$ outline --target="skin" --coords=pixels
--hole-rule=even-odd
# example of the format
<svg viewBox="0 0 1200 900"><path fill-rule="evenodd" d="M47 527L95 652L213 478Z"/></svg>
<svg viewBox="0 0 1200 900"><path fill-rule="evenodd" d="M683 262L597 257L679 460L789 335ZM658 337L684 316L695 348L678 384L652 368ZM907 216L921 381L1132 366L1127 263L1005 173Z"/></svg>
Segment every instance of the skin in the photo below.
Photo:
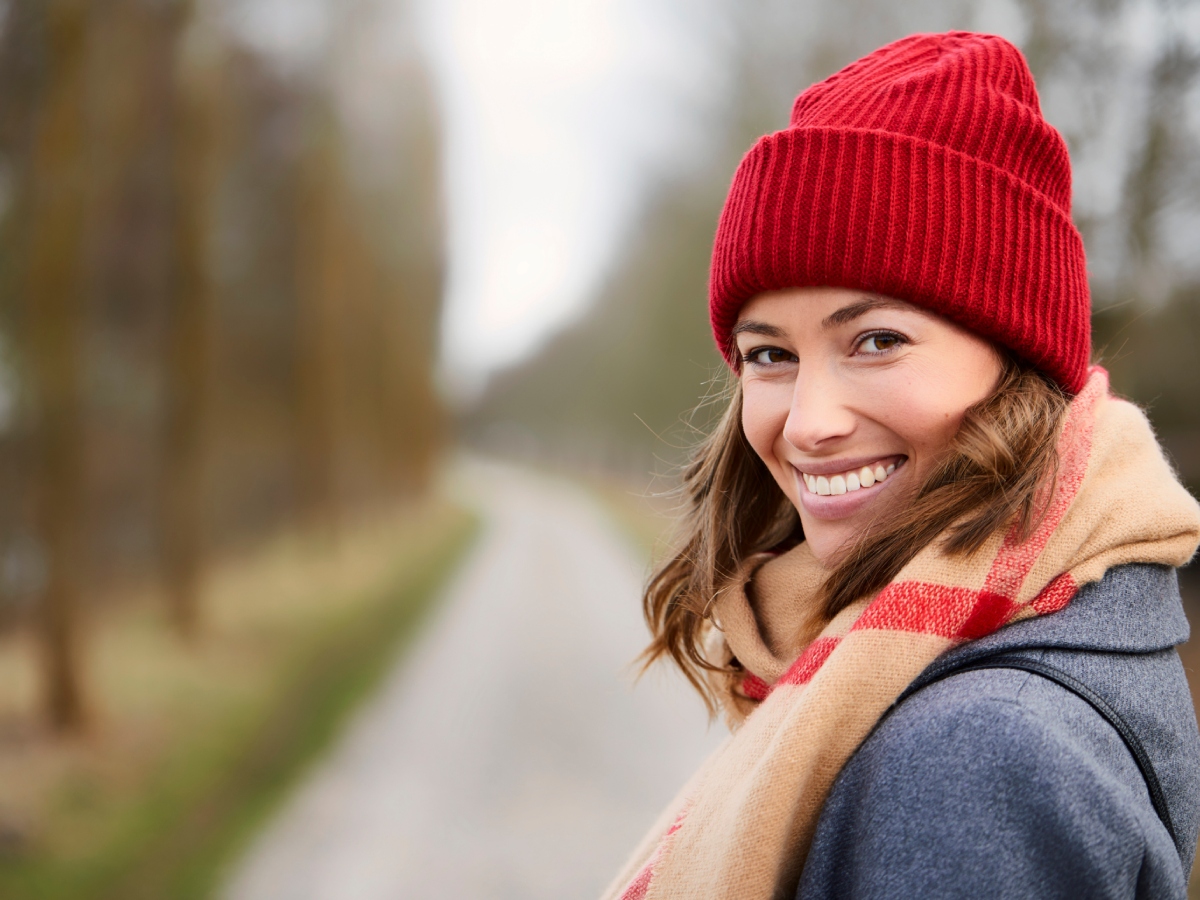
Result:
<svg viewBox="0 0 1200 900"><path fill-rule="evenodd" d="M741 361L743 400L742 423L747 439L798 512L809 547L824 565L833 566L871 522L906 503L948 448L967 408L994 392L1003 364L993 344L937 315L899 300L843 288L807 287L760 293L742 308L734 334ZM880 464L896 466L887 480L836 497L811 493L801 473L826 476Z"/></svg>

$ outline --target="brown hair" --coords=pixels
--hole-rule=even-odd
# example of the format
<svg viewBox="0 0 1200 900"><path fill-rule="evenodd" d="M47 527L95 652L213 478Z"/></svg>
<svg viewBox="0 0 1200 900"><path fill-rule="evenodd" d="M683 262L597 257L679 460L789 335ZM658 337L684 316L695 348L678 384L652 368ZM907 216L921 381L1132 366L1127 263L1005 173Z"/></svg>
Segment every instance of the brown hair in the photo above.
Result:
<svg viewBox="0 0 1200 900"><path fill-rule="evenodd" d="M1007 355L996 388L987 398L968 408L944 458L920 487L913 502L895 516L868 528L826 580L821 599L830 617L853 601L882 589L925 546L945 531L947 553L966 554L978 549L993 533L1015 521L1025 535L1037 524L1039 487L1053 483L1058 463L1056 442L1069 400L1048 377ZM730 388L728 406L715 428L699 445L682 474L681 492L684 508L678 545L651 577L643 595L643 610L653 637L642 658L646 667L665 655L671 657L713 710L715 699L703 673L723 670L705 659L701 645L708 608L723 585L750 554L793 546L804 538L797 513L744 436L741 423L742 397L739 381Z"/></svg>

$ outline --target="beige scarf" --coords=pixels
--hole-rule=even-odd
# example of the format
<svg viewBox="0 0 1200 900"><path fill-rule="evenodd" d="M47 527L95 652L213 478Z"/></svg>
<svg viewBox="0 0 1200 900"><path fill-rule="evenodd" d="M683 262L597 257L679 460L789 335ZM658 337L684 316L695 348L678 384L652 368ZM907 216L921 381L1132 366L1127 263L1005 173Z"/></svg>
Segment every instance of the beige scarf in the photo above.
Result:
<svg viewBox="0 0 1200 900"><path fill-rule="evenodd" d="M889 706L930 663L947 650L1018 620L1062 610L1082 585L1099 580L1110 567L1131 562L1185 565L1200 542L1200 508L1172 473L1141 410L1108 394L1107 374L1097 367L1070 407L1059 442L1060 471L1043 520L1027 540L1000 533L972 556L948 558L935 542L918 554L881 593L850 605L830 621L821 621L812 602L825 573L804 544L781 556L748 560L744 576L714 602L710 652L715 663L736 658L751 675L726 696L725 711L735 733L710 757L667 810L605 895L610 900L737 898L744 900L793 897L822 804L836 775Z"/></svg>

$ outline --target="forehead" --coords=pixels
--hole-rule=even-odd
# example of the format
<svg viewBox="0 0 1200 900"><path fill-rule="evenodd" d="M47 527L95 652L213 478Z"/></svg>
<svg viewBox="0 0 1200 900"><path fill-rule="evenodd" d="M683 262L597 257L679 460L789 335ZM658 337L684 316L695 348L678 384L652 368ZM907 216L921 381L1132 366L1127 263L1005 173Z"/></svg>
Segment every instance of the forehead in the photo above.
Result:
<svg viewBox="0 0 1200 900"><path fill-rule="evenodd" d="M883 309L897 310L929 315L926 311L906 301L854 289L826 287L803 287L765 292L757 295L747 302L739 312L735 333L747 331L763 331L755 325L786 322L791 323L818 324L824 327L834 327L851 321L871 311Z"/></svg>

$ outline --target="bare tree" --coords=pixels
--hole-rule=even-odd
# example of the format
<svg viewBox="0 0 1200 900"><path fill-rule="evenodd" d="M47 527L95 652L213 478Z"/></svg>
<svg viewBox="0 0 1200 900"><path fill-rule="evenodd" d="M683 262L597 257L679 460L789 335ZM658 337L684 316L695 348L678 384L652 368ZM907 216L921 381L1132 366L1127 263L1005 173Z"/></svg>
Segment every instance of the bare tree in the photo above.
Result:
<svg viewBox="0 0 1200 900"><path fill-rule="evenodd" d="M1183 120L1183 103L1200 67L1200 55L1173 32L1164 40L1149 76L1147 111L1140 143L1136 148L1124 185L1122 210L1130 261L1126 289L1128 295L1159 303L1172 288L1168 261L1163 259L1158 231L1161 214L1171 198L1171 175L1191 147L1186 147L1180 124Z"/></svg>
<svg viewBox="0 0 1200 900"><path fill-rule="evenodd" d="M78 730L86 723L85 704L79 657L79 603L80 523L82 516L82 424L79 370L84 226L86 209L85 113L88 0L54 0L46 6L47 73L34 139L31 179L29 256L27 282L31 369L37 413L40 478L41 523L48 552L49 569L41 617L45 670L46 712L52 724L60 730Z"/></svg>
<svg viewBox="0 0 1200 900"><path fill-rule="evenodd" d="M221 93L220 43L203 19L190 21L192 2L179 5L173 36L170 74L173 87L173 241L174 270L166 339L166 379L162 482L162 538L164 573L173 623L182 637L194 637L200 625L201 570L204 558L203 495L205 414L213 307L213 289L207 257L215 189L215 168L220 151ZM182 44L177 35L185 27Z"/></svg>
<svg viewBox="0 0 1200 900"><path fill-rule="evenodd" d="M321 99L314 99L310 141L302 155L298 177L297 225L299 229L296 272L298 418L297 422L298 486L302 519L332 536L336 534L338 514L338 420L335 401L338 391L338 308L346 284L345 261L342 245L345 227L340 164L332 113Z"/></svg>

